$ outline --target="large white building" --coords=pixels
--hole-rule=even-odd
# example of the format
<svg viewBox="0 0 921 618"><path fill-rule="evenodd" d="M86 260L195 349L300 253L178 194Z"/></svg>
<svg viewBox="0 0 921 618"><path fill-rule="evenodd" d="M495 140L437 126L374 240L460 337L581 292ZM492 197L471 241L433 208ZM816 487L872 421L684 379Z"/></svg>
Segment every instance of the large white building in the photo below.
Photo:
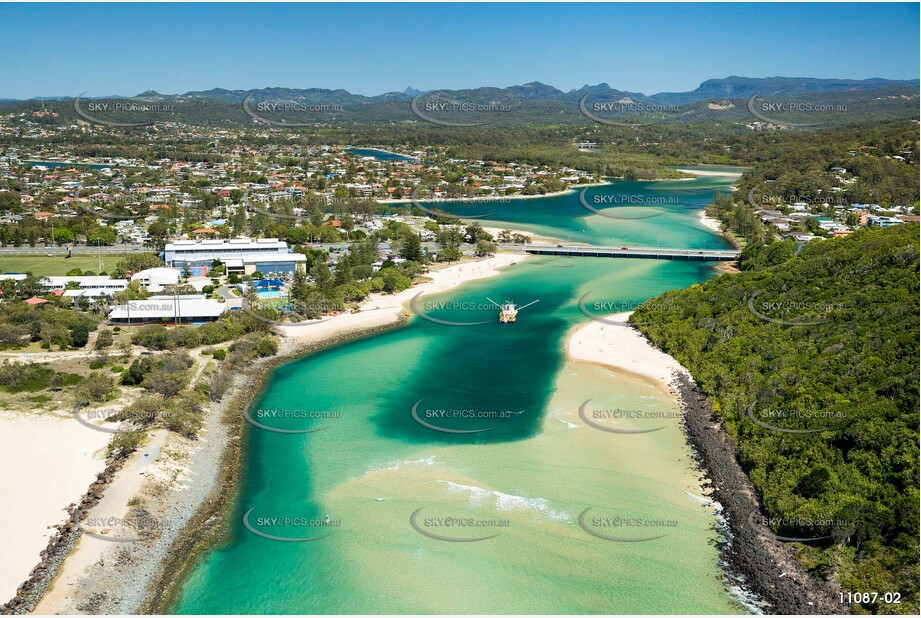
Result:
<svg viewBox="0 0 921 618"><path fill-rule="evenodd" d="M256 271L267 273L293 273L296 268L304 268L306 257L302 254L291 252L285 241L276 239L261 239L238 238L227 240L178 240L166 245L163 256L164 262L169 266L181 269L187 265L194 275L203 276L214 261L219 259L226 267L228 273L251 274Z"/></svg>
<svg viewBox="0 0 921 618"><path fill-rule="evenodd" d="M150 292L157 292L162 291L165 286L174 285L178 284L182 273L178 269L172 268L159 267L140 271L131 276L131 281L140 281L143 286Z"/></svg>
<svg viewBox="0 0 921 618"><path fill-rule="evenodd" d="M109 315L109 322L116 324L132 324L151 323L194 324L217 320L228 307L225 303L199 296L153 296L143 300L132 300L125 304L114 307Z"/></svg>
<svg viewBox="0 0 921 618"><path fill-rule="evenodd" d="M128 283L127 279L116 279L106 276L45 276L42 280L45 285L51 290L67 289L68 284L76 283L79 290L105 293L109 294L123 290L127 287Z"/></svg>

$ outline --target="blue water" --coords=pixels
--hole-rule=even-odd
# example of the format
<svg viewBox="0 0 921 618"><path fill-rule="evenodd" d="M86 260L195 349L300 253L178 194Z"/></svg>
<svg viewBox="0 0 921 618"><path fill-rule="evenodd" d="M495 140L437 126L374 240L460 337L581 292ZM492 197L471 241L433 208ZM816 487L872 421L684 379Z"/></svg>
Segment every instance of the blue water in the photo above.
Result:
<svg viewBox="0 0 921 618"><path fill-rule="evenodd" d="M357 155L364 157L373 157L378 160L383 161L412 161L417 159L411 157L397 154L386 151L375 149L350 148L345 151Z"/></svg>
<svg viewBox="0 0 921 618"><path fill-rule="evenodd" d="M109 168L120 167L118 164L99 164L77 163L52 162L50 161L26 161L22 163L32 166L43 166L49 168L59 168L80 167L99 170Z"/></svg>
<svg viewBox="0 0 921 618"><path fill-rule="evenodd" d="M240 489L231 507L233 526L226 543L204 554L190 573L171 611L182 614L243 613L300 614L727 614L741 612L722 582L712 512L687 496L697 492L698 473L679 424L637 436L617 436L578 425L577 409L589 396L642 410L673 410L674 402L651 385L589 364L566 361L567 337L572 328L588 322L579 300L638 303L670 289L686 287L713 277L713 266L702 262L545 257L525 259L500 276L478 280L420 301L440 320L480 323L463 329L412 317L405 326L322 350L275 368L250 410L335 412L331 418L280 418L275 428L323 430L297 435L246 427ZM720 237L701 225L696 216L716 191L729 191L730 180L704 179L669 183L614 182L586 193L680 197L655 217L619 220L591 213L580 205L577 194L494 205L502 219L584 241L665 246L684 247L723 246ZM648 543L610 543L586 534L576 519L588 507L613 514L674 520L678 524L663 537ZM408 518L422 506L429 517L494 518L511 522L498 537L479 543L444 543L417 532ZM466 435L433 431L413 420L412 407L421 402L435 410L505 410L513 413L485 432ZM500 325L488 298L539 303L527 308L516 325ZM318 542L278 542L312 536L311 530L290 522L328 517L338 523ZM447 418L445 425L460 430L482 427L480 419ZM260 531L279 536L265 539L242 522L247 513ZM638 207L611 206L615 213L647 215ZM470 531L451 530L448 536L463 536Z"/></svg>

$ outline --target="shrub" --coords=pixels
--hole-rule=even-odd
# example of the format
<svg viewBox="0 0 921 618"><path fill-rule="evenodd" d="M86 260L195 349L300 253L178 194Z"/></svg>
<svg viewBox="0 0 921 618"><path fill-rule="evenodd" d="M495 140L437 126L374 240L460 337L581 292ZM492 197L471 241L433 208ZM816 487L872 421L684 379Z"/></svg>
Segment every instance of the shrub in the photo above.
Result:
<svg viewBox="0 0 921 618"><path fill-rule="evenodd" d="M211 377L209 393L211 400L216 402L221 400L224 394L233 382L233 375L232 371L221 369L214 373Z"/></svg>
<svg viewBox="0 0 921 618"><path fill-rule="evenodd" d="M261 357L273 356L278 350L278 343L273 339L261 339L257 346L257 354Z"/></svg>
<svg viewBox="0 0 921 618"><path fill-rule="evenodd" d="M89 325L84 322L80 322L72 327L70 334L71 338L70 345L76 348L84 347L87 344L90 330Z"/></svg>
<svg viewBox="0 0 921 618"><path fill-rule="evenodd" d="M140 431L134 432L122 432L116 433L107 445L107 457L116 459L124 457L135 451L140 445L144 438L144 433Z"/></svg>
<svg viewBox="0 0 921 618"><path fill-rule="evenodd" d="M108 329L99 330L94 346L95 350L102 350L111 346L113 342L113 331ZM118 330L117 326L114 330Z"/></svg>
<svg viewBox="0 0 921 618"><path fill-rule="evenodd" d="M222 348L214 350L213 355L214 359L219 361L223 361L225 359L226 355L226 350Z"/></svg>
<svg viewBox="0 0 921 618"><path fill-rule="evenodd" d="M167 404L163 399L157 396L148 396L139 398L125 408L116 416L116 420L127 421L140 426L147 426L158 420L163 412Z"/></svg>
<svg viewBox="0 0 921 618"><path fill-rule="evenodd" d="M185 391L170 402L170 406L162 415L164 425L170 430L189 438L195 438L203 423L201 416L202 408L201 394L189 391Z"/></svg>
<svg viewBox="0 0 921 618"><path fill-rule="evenodd" d="M77 392L78 399L82 402L96 402L103 401L109 397L115 388L115 383L114 379L99 372L93 372L84 378Z"/></svg>

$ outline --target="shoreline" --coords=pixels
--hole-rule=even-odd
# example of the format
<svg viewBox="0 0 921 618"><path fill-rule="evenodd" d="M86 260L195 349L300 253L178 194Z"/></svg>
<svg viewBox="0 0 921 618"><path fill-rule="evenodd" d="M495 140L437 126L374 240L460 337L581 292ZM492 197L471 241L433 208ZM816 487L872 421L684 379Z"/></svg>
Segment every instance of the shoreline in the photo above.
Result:
<svg viewBox="0 0 921 618"><path fill-rule="evenodd" d="M301 325L284 325L276 327L283 338L278 353L283 356L294 353L303 346L364 329L392 325L411 315L406 307L415 296L447 291L470 281L483 279L501 274L500 269L505 269L529 258L529 254L498 253L491 257L446 266L430 272L424 276L428 279L396 294L373 294L360 304L358 313L341 313L335 316Z"/></svg>
<svg viewBox="0 0 921 618"><path fill-rule="evenodd" d="M240 411L245 410L262 392L272 370L282 364L328 347L374 335L402 326L405 321L401 319L394 323L375 327L348 331L342 334L292 348L285 355L279 354L261 361L241 375L222 401L228 401L220 420L231 439L220 455L220 466L214 469L215 489L197 508L187 520L173 543L164 548L164 556L158 561L156 571L143 582L136 582L135 595L139 600L133 611L123 613L146 614L164 614L174 606L189 573L197 564L201 556L226 542L234 524L231 518L232 511L230 507L240 492L240 480L245 452L242 437L246 424Z"/></svg>
<svg viewBox="0 0 921 618"><path fill-rule="evenodd" d="M502 274L496 269L511 266L528 256L513 254L498 254L490 258L448 266L431 274L439 276L394 295L373 295L360 306L366 307L373 303L376 307L354 314L340 314L315 325L326 327L298 331L296 326L283 330L279 353L245 376L251 388L240 388L227 394L236 400L230 408L244 411L261 392L272 369L283 363L342 343L375 335L405 325L409 315L404 308L415 295L442 292L472 280ZM223 457L217 494L201 506L184 530L185 541L171 547L157 577L149 582L146 598L140 606L141 613L149 614L164 613L174 605L185 579L184 575L198 563L198 558L224 541L231 527L229 506L239 491L239 474L242 470L244 450L239 438L245 425L241 415L228 416L224 423L233 423L237 439ZM375 310L383 310L368 320L359 318Z"/></svg>
<svg viewBox="0 0 921 618"><path fill-rule="evenodd" d="M402 325L409 315L405 305L416 295L443 292L468 282L500 274L500 270L530 257L522 254L500 253L493 257L454 264L428 273L428 280L394 295L373 294L361 304L359 313L344 313L300 326L291 325L277 327L282 336L278 354L256 363L238 376L231 389L220 402L210 406L206 415L206 439L194 444L186 470L195 469L195 479L183 488L173 488L158 506L176 510L177 498L182 498L181 515L175 517L165 535L152 546L139 547L134 553L134 564L117 564L117 559L105 560L106 566L94 565L81 574L80 581L120 581L119 596L106 599L92 606L91 613L132 613L143 607L145 613L168 610L184 579L179 575L194 567L200 555L220 543L230 528L228 504L232 502L244 453L240 439L244 424L238 411L249 405L259 394L271 369L281 363L342 342L375 334ZM644 375L629 368L620 368L624 372L661 384L673 396L675 392L662 375ZM69 546L64 559L77 553ZM59 613L66 610L52 607L47 613ZM602 360L591 361L616 369ZM47 596L39 602L51 604L51 599ZM551 195L535 195L522 198L548 197ZM575 192L575 186L559 194ZM80 595L87 596L91 593L80 589ZM114 558L114 550L105 555Z"/></svg>
<svg viewBox="0 0 921 618"><path fill-rule="evenodd" d="M674 168L678 171L700 177L727 177L740 178L744 172L728 172L713 170L709 170L690 168Z"/></svg>
<svg viewBox="0 0 921 618"><path fill-rule="evenodd" d="M711 217L706 213L706 209L702 209L698 215L699 221L702 225L720 235L734 246L737 251L742 249L740 242L731 234L723 229L723 225L721 221ZM738 266L739 262L737 260L728 262L720 262L714 268L721 273L736 273L741 272Z"/></svg>
<svg viewBox="0 0 921 618"><path fill-rule="evenodd" d="M556 197L572 193L581 188L607 185L613 183L603 180L599 182L580 183L569 185L567 189L543 194L531 195L501 195L479 196L459 198L437 198L434 202L443 202L447 203L451 202L474 203L481 202L488 203L497 199L507 199L512 200ZM415 200L408 198L402 198L398 199L388 198L374 200L380 204L399 204L403 203L410 204ZM417 199L418 202L431 202L434 200ZM463 219L462 215L454 215L459 218Z"/></svg>
<svg viewBox="0 0 921 618"><path fill-rule="evenodd" d="M530 257L512 253L500 253L492 257L450 265L429 273L429 279L394 295L374 294L362 303L359 313L342 313L305 326L278 326L282 338L278 353L241 372L221 401L211 404L205 414L204 430L195 442L170 433L163 449L184 450L184 459L173 471L173 477L164 482L165 470L147 475L140 491L135 496L159 523L161 535L151 541L105 544L115 547L98 547L98 540L83 538L73 531L57 562L55 572L41 591L36 607L43 613L156 613L166 611L176 599L183 581L181 574L193 568L201 554L220 544L231 527L229 505L235 495L244 452L241 438L245 424L241 413L260 393L271 370L279 364L343 342L376 334L403 325L409 315L406 306L415 295L443 292L470 281L501 274L501 270ZM106 489L111 492L138 480L123 473L114 477ZM148 444L127 459L132 468ZM80 542L95 542L97 547L82 548ZM120 581L116 594L109 585L113 580Z"/></svg>
<svg viewBox="0 0 921 618"><path fill-rule="evenodd" d="M748 524L748 515L760 509L758 498L750 481L738 462L735 448L715 414L709 401L695 381L692 374L673 357L657 348L642 332L626 323L632 311L604 317L609 323L593 321L575 328L567 339L567 355L571 360L596 364L652 382L671 395L684 413L684 434L703 475L702 493L714 503L729 532L720 550L726 576L745 597L750 597L752 592L771 605L769 613L792 614L848 614L846 607L838 603L837 586L808 572L782 542L765 537Z"/></svg>
<svg viewBox="0 0 921 618"><path fill-rule="evenodd" d="M367 150L381 152L400 157L404 157L408 160L413 161L418 161L422 160L418 157L388 150L384 148L372 147L350 146L345 147L343 150L347 152L350 150ZM371 158L376 158L370 155L360 155L357 153L349 152L349 154L360 156L371 156Z"/></svg>
<svg viewBox="0 0 921 618"><path fill-rule="evenodd" d="M106 475L110 464L104 453L109 438L108 434L90 431L75 422L70 415L3 411L0 415L0 426L8 442L5 446L5 456L0 465L0 486L4 487L8 502L0 514L0 527L11 532L0 560L0 613L27 605L42 592L59 567L58 559L65 547L69 548L76 534L73 521L76 504L87 498L89 488ZM43 487L44 491L24 501L14 498L23 485Z"/></svg>

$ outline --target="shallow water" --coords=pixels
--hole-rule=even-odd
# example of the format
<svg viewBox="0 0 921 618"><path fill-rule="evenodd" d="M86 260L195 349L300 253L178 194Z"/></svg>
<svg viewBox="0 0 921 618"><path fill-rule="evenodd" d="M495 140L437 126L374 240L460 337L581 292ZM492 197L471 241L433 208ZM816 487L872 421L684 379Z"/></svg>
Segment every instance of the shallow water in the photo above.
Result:
<svg viewBox="0 0 921 618"><path fill-rule="evenodd" d="M175 611L182 613L722 613L743 611L727 591L718 564L712 509L695 500L699 477L679 427L676 405L665 393L647 382L594 365L565 360L566 332L589 319L578 309L580 295L595 301L634 303L711 277L712 267L696 262L536 257L515 265L502 275L419 300L419 310L437 319L474 325L448 326L415 317L403 328L320 351L276 368L250 412L264 424L286 429L322 429L313 433L285 434L248 427L243 488L234 509L235 527L230 544L205 555L185 584ZM604 238L641 246L653 238L665 239L661 246L724 248L726 243L698 224L694 208L673 203L661 216L627 221L591 214L572 195L507 204L501 217L518 227L595 243ZM615 184L592 191L673 192L685 203L703 205L717 188L728 190L728 179ZM597 422L617 429L658 429L650 433L624 434L593 429L579 418L579 405L591 398L587 413L626 410L652 413L656 419L618 417ZM520 312L517 324L500 325L488 299L538 303ZM271 540L258 533L293 539L323 537L307 542ZM631 542L611 541L591 531Z"/></svg>

